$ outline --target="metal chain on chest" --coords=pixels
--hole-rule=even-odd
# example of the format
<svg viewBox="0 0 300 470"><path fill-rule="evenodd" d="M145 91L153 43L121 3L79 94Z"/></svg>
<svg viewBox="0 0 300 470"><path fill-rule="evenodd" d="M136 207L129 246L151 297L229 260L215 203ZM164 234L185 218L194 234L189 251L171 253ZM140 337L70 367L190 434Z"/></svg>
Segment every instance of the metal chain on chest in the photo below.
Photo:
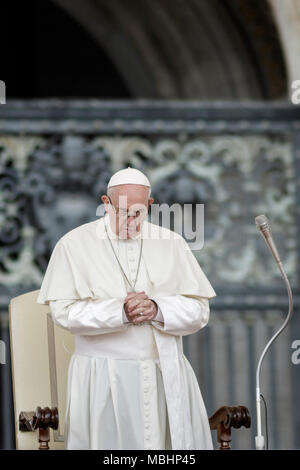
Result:
<svg viewBox="0 0 300 470"><path fill-rule="evenodd" d="M107 236L114 254L117 261L121 270L127 281L133 292L134 290L137 279L140 267L142 250L143 244L143 239L141 236L141 242L139 258L137 271L135 280L133 285L132 285L123 269L119 260L117 256L113 247L113 245L108 234L108 233L105 221L104 224Z"/></svg>

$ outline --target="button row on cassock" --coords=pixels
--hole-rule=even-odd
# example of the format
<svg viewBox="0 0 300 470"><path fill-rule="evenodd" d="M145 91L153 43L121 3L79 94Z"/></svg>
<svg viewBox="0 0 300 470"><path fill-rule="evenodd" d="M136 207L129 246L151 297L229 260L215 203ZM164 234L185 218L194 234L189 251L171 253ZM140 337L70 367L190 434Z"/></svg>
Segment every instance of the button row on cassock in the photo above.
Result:
<svg viewBox="0 0 300 470"><path fill-rule="evenodd" d="M143 377L144 381L144 385L143 389L144 395L144 404L145 412L144 410L145 418L145 441L146 439L145 449L151 449L151 446L149 442L150 440L150 436L149 407L150 403L148 397L149 387L148 383L149 379L148 370L148 366L144 363L143 368L143 369L146 375Z"/></svg>

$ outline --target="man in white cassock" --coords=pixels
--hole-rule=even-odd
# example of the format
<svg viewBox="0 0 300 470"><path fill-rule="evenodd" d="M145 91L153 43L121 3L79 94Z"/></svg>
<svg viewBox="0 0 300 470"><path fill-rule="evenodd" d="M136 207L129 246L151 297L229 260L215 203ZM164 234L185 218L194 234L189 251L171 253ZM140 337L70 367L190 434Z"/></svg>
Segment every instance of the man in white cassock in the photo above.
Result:
<svg viewBox="0 0 300 470"><path fill-rule="evenodd" d="M209 299L217 296L183 236L146 220L149 207L154 201L150 197L151 187L148 178L139 170L129 167L115 173L110 179L106 195L101 196L106 212L104 216L71 230L58 240L52 253L37 300L39 304L50 305L53 321L74 334L75 348L69 362L65 422L65 449L135 450L140 449L173 449L178 450L213 449L208 417L195 373L183 350L182 336L195 333L207 324L209 317Z"/></svg>

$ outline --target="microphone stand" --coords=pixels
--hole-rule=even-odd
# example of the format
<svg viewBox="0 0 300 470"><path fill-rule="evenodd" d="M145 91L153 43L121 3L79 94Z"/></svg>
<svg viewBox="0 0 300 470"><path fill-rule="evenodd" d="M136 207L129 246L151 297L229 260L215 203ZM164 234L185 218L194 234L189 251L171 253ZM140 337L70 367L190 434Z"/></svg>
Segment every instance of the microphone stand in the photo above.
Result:
<svg viewBox="0 0 300 470"><path fill-rule="evenodd" d="M293 304L292 293L289 281L284 270L277 251L274 243L271 237L269 230L267 218L264 216L259 216L255 219L263 237L267 244L278 265L280 271L285 283L287 289L289 302L289 309L288 314L284 322L280 328L269 341L266 346L262 353L258 363L256 374L256 403L257 425L257 433L255 440L256 450L264 450L264 436L262 435L261 424L261 406L260 383L260 374L262 363L267 352L272 344L279 335L286 327L290 319L293 312ZM258 224L258 221L263 222Z"/></svg>

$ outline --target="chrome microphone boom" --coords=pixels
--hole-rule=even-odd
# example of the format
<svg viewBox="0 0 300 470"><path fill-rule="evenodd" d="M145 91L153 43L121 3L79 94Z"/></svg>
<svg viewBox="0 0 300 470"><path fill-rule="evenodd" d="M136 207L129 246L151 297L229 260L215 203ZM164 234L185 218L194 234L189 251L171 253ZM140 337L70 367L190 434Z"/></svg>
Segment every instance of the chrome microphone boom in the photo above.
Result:
<svg viewBox="0 0 300 470"><path fill-rule="evenodd" d="M284 270L276 247L271 235L271 232L268 219L265 215L260 215L255 218L255 222L271 252L279 268L287 289L289 301L289 309L288 314L283 324L269 341L262 353L258 363L256 374L256 402L257 424L257 433L255 440L256 449L260 450L264 449L264 437L261 430L261 409L260 386L260 372L263 360L267 352L271 345L279 335L285 328L290 319L293 312L293 301L291 288L288 279Z"/></svg>

